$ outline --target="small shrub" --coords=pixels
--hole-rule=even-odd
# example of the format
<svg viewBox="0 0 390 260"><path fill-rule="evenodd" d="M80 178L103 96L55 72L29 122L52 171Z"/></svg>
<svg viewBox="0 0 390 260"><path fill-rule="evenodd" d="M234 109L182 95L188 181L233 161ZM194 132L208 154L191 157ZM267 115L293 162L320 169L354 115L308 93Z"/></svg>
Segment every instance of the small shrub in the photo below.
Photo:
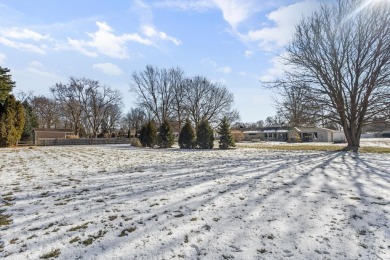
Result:
<svg viewBox="0 0 390 260"><path fill-rule="evenodd" d="M131 138L131 142L130 140L131 144L131 146L137 147L141 147L142 145L139 139L137 138Z"/></svg>
<svg viewBox="0 0 390 260"><path fill-rule="evenodd" d="M171 148L174 143L174 137L172 129L172 127L169 121L165 119L162 123L159 129L158 137L157 138L157 143L160 148Z"/></svg>
<svg viewBox="0 0 390 260"><path fill-rule="evenodd" d="M195 133L193 128L189 120L190 119L187 119L185 124L181 130L179 135L179 139L178 141L180 149L193 149L195 146Z"/></svg>
<svg viewBox="0 0 390 260"><path fill-rule="evenodd" d="M201 149L212 149L214 144L214 139L213 130L207 120L202 120L202 121L198 126L196 132L196 140L197 146Z"/></svg>
<svg viewBox="0 0 390 260"><path fill-rule="evenodd" d="M233 130L232 132L231 130L232 137L233 135L234 142L242 142L245 138L245 137L242 131L237 130Z"/></svg>

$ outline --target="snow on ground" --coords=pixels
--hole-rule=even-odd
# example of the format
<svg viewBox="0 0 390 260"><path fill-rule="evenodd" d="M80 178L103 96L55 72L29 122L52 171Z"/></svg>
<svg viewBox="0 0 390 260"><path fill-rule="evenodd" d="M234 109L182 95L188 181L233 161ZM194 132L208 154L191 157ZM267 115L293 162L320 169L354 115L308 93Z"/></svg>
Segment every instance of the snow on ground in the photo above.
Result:
<svg viewBox="0 0 390 260"><path fill-rule="evenodd" d="M137 149L122 145L118 146L91 146L45 147L0 150L1 216L11 215L12 224L0 227L0 256L9 259L35 259L52 256L62 259L291 259L390 259L390 156L375 154L354 154L342 152L289 152L252 149L237 149L225 151Z"/></svg>

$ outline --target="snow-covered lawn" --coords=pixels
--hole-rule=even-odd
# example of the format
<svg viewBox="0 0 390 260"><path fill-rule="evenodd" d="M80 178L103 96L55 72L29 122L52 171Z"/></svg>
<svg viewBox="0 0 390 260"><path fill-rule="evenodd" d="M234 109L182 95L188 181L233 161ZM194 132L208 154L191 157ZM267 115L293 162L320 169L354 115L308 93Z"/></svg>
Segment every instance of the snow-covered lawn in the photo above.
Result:
<svg viewBox="0 0 390 260"><path fill-rule="evenodd" d="M136 149L125 145L107 146L42 147L0 150L0 159L1 218L12 220L12 224L0 226L0 256L9 259L35 259L52 256L63 259L286 259L390 259L390 156L375 154L354 154L342 152L290 152L249 149L194 151L147 149Z"/></svg>

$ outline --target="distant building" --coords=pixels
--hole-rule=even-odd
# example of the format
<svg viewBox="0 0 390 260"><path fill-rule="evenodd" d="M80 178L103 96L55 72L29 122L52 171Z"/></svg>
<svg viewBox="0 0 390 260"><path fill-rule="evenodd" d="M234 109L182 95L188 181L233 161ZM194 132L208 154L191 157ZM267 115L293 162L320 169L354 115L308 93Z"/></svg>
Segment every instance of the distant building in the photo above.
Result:
<svg viewBox="0 0 390 260"><path fill-rule="evenodd" d="M244 131L244 140L249 141L292 141L300 140L304 142L341 142L345 141L345 137L343 131L337 131L325 128L315 127L296 127L287 129L282 127L267 127L262 130L256 131Z"/></svg>
<svg viewBox="0 0 390 260"><path fill-rule="evenodd" d="M71 129L42 129L37 128L33 129L34 140L34 144L36 145L42 140L57 139L73 137L75 136L73 130Z"/></svg>

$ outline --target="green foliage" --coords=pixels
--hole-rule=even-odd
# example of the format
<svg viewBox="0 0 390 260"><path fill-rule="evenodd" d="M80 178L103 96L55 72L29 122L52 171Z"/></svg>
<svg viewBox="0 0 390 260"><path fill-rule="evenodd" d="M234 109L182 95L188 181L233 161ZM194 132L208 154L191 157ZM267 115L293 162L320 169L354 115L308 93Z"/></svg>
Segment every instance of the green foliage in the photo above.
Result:
<svg viewBox="0 0 390 260"><path fill-rule="evenodd" d="M157 130L153 121L150 121L147 123L141 128L140 133L140 141L143 147L154 147L157 137Z"/></svg>
<svg viewBox="0 0 390 260"><path fill-rule="evenodd" d="M0 66L0 103L4 103L6 100L9 94L15 86L15 82L11 80L11 75L7 74L11 71L7 68L4 68Z"/></svg>
<svg viewBox="0 0 390 260"><path fill-rule="evenodd" d="M187 119L185 124L181 130L180 135L179 133L179 138L178 142L179 142L180 149L193 149L195 146L196 145L195 140L195 132L192 126L190 121Z"/></svg>
<svg viewBox="0 0 390 260"><path fill-rule="evenodd" d="M30 105L27 101L25 101L22 103L24 108L25 114L25 123L22 135L21 140L26 141L32 141L33 139L33 128L37 128L39 126L37 116Z"/></svg>
<svg viewBox="0 0 390 260"><path fill-rule="evenodd" d="M159 131L159 133L157 139L157 143L160 148L171 148L174 143L174 137L172 127L169 121L165 119L160 126Z"/></svg>
<svg viewBox="0 0 390 260"><path fill-rule="evenodd" d="M196 141L198 148L203 149L212 149L214 140L213 130L207 120L202 120L200 124L198 126L196 132Z"/></svg>
<svg viewBox="0 0 390 260"><path fill-rule="evenodd" d="M17 145L17 144L20 139L23 132L25 121L25 114L23 106L20 101L16 101L13 95L9 95L6 99L4 105L0 105L0 146L3 147L9 146L13 146Z"/></svg>
<svg viewBox="0 0 390 260"><path fill-rule="evenodd" d="M235 145L234 138L232 134L230 129L230 125L226 116L222 119L222 120L219 126L218 133L220 135L219 144L219 148L222 149L227 149L230 147L234 147Z"/></svg>

